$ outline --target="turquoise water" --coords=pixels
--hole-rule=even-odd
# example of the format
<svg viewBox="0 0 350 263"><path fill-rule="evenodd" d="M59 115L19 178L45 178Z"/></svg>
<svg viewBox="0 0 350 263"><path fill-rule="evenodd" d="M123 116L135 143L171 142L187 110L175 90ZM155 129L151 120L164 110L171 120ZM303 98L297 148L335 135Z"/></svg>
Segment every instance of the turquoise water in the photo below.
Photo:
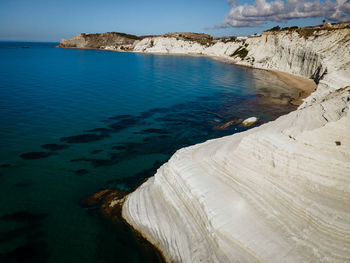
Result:
<svg viewBox="0 0 350 263"><path fill-rule="evenodd" d="M291 105L283 103L296 96L298 92L288 87L268 72L240 67L203 57L144 55L140 54L52 48L58 43L20 43L0 42L0 262L156 262L160 260L157 254L141 245L130 231L120 228L101 218L97 211L84 209L78 205L81 199L101 189L114 188L131 191L147 178L179 148L248 129L237 124L223 130L217 128L221 125L234 119L256 116L260 118L258 125L271 120L294 109Z"/></svg>

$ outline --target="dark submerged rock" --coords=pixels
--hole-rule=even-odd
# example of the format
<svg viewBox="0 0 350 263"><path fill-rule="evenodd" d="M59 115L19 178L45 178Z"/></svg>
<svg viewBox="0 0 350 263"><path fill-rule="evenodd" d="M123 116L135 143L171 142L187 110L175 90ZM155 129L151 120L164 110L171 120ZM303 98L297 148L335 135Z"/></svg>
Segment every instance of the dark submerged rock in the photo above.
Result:
<svg viewBox="0 0 350 263"><path fill-rule="evenodd" d="M7 168L11 167L11 164L6 163L1 165L0 166L2 168Z"/></svg>
<svg viewBox="0 0 350 263"><path fill-rule="evenodd" d="M109 127L113 129L115 131L119 131L130 127L135 125L139 123L140 118L136 117L128 117L130 118L123 119L117 122L110 124Z"/></svg>
<svg viewBox="0 0 350 263"><path fill-rule="evenodd" d="M4 215L0 217L0 220L5 221L28 222L31 221L44 220L47 216L47 214L35 213L33 213L29 211L22 210L22 211L15 212L10 214L4 214Z"/></svg>
<svg viewBox="0 0 350 263"><path fill-rule="evenodd" d="M119 120L132 117L131 115L127 114L123 115L118 115L111 117L110 117L107 119L114 120Z"/></svg>
<svg viewBox="0 0 350 263"><path fill-rule="evenodd" d="M44 233L41 229L43 225L43 221L47 216L47 214L41 213L33 213L29 211L24 210L2 215L0 218L3 224L15 222L19 227L0 232L0 243L11 244L15 241L24 240L25 243L5 253L0 254L0 262L47 262L49 255L47 245L44 241Z"/></svg>
<svg viewBox="0 0 350 263"><path fill-rule="evenodd" d="M118 161L113 160L109 159L97 158L76 158L78 159L73 159L69 161L72 162L82 162L82 161L86 162L90 162L95 168L101 166L108 166L113 165L118 163Z"/></svg>
<svg viewBox="0 0 350 263"><path fill-rule="evenodd" d="M23 245L19 246L11 251L5 254L0 254L1 263L2 262L36 262L38 263L47 262L49 258L49 254L47 245L44 241L40 240L42 241L37 241L33 243L29 242Z"/></svg>
<svg viewBox="0 0 350 263"><path fill-rule="evenodd" d="M55 151L62 150L67 148L71 146L68 145L60 144L45 144L41 146L43 148L48 150Z"/></svg>
<svg viewBox="0 0 350 263"><path fill-rule="evenodd" d="M234 119L226 122L222 124L218 125L213 128L216 130L224 130L234 125L240 124L243 120L242 118L237 118L239 119Z"/></svg>
<svg viewBox="0 0 350 263"><path fill-rule="evenodd" d="M112 149L115 150L125 150L128 148L124 145L116 145L118 146L113 146Z"/></svg>
<svg viewBox="0 0 350 263"><path fill-rule="evenodd" d="M137 132L134 132L134 134L147 134L151 133L164 134L171 134L171 132L166 130L154 128L148 128L150 129L145 129L141 131Z"/></svg>
<svg viewBox="0 0 350 263"><path fill-rule="evenodd" d="M88 142L101 140L110 136L107 134L82 134L73 136L66 137L62 137L60 140L64 142L71 143L88 143Z"/></svg>
<svg viewBox="0 0 350 263"><path fill-rule="evenodd" d="M155 175L155 174L157 170L162 164L163 163L159 161L155 161L150 169L145 169L137 173L132 176L124 177L113 180L106 181L106 185L113 188L122 185L129 191L133 191L134 190L149 178Z"/></svg>
<svg viewBox="0 0 350 263"><path fill-rule="evenodd" d="M109 133L113 131L112 129L104 128L96 128L94 129L88 130L85 132L91 132L95 133L96 132L105 133Z"/></svg>
<svg viewBox="0 0 350 263"><path fill-rule="evenodd" d="M162 139L166 139L170 137L171 136L165 135L161 135L157 136L157 138Z"/></svg>
<svg viewBox="0 0 350 263"><path fill-rule="evenodd" d="M14 186L17 187L27 187L31 184L27 183L15 183Z"/></svg>
<svg viewBox="0 0 350 263"><path fill-rule="evenodd" d="M97 154L101 152L103 152L103 150L97 149L95 150L93 150L89 153L93 154Z"/></svg>
<svg viewBox="0 0 350 263"><path fill-rule="evenodd" d="M27 153L21 154L20 156L21 158L31 160L44 158L48 157L53 154L49 152L29 152Z"/></svg>
<svg viewBox="0 0 350 263"><path fill-rule="evenodd" d="M104 227L108 227L109 231L113 231L118 236L118 240L126 246L132 247L137 246L141 253L140 255L143 262L165 262L160 252L131 227L126 223L122 216L122 206L128 193L125 191L113 189L104 189L92 195L82 199L79 203L85 210L90 215L98 218L102 216L105 219L109 219L104 223ZM112 224L108 225L108 220ZM110 206L112 202L113 206Z"/></svg>
<svg viewBox="0 0 350 263"><path fill-rule="evenodd" d="M75 173L78 175L83 175L88 173L88 170L84 169L78 169L80 170L76 170Z"/></svg>
<svg viewBox="0 0 350 263"><path fill-rule="evenodd" d="M34 223L27 224L24 226L18 227L14 229L4 231L0 232L0 243L8 242L21 237L35 231L36 228L38 228L38 224Z"/></svg>

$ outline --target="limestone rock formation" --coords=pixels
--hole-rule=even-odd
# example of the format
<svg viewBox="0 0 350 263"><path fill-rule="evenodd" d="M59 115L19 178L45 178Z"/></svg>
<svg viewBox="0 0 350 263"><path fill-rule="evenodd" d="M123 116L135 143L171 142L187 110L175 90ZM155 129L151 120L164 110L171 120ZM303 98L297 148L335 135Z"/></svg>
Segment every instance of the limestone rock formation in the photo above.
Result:
<svg viewBox="0 0 350 263"><path fill-rule="evenodd" d="M244 132L178 150L169 161L160 167L156 174L126 198L123 208L123 218L163 252L167 260L173 262L350 262L350 39L350 30L348 24L329 28L286 29L265 32L260 36L236 38L211 39L207 37L192 39L181 35L153 36L134 41L130 49L134 52L206 55L225 59L238 64L260 68L277 70L313 79L318 84L316 89L297 110L268 123ZM62 46L74 45L78 47L86 46L87 37L78 37L69 41L62 41Z"/></svg>
<svg viewBox="0 0 350 263"><path fill-rule="evenodd" d="M350 256L350 82L350 29L329 30L318 30L308 37L296 31L267 32L260 36L225 43L220 41L208 47L195 42L165 38L144 39L136 44L135 50L141 52L192 53L223 57L244 65L277 70L312 78L318 83L317 90L295 111L274 121L247 131L179 150L157 173L128 197L123 207L123 217L155 245L161 249L168 261L175 262L350 262Z"/></svg>

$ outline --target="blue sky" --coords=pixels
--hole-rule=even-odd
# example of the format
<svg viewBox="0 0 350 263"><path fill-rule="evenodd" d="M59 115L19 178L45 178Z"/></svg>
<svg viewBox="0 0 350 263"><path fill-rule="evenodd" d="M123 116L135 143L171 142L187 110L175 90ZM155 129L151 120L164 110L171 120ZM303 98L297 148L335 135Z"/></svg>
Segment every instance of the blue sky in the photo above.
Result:
<svg viewBox="0 0 350 263"><path fill-rule="evenodd" d="M169 32L199 32L208 33L215 36L232 35L243 35L259 33L266 29L276 25L286 26L295 25L302 26L322 23L322 18L307 18L299 19L287 18L288 22L274 21L268 21L262 24L245 27L231 27L233 17L226 25L221 24L232 9L236 7L228 4L233 1L219 0L136 0L58 0L0 0L0 40L58 41L62 38L70 38L82 32L90 33L114 31L123 32L139 35L154 34L161 34ZM245 4L252 5L256 1L250 0L238 0L236 6Z"/></svg>

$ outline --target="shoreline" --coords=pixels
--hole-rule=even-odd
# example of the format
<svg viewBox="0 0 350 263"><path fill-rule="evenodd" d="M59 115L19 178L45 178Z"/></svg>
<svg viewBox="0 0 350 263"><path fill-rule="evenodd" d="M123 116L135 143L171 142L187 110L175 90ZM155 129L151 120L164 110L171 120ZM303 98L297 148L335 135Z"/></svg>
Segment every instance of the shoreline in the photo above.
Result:
<svg viewBox="0 0 350 263"><path fill-rule="evenodd" d="M316 90L317 86L315 82L311 79L309 79L299 76L284 72L276 70L267 70L270 72L275 75L283 82L287 85L290 86L294 87L300 91L299 94L298 98L294 99L290 103L294 105L299 106L303 103L303 99L307 98L312 92Z"/></svg>

